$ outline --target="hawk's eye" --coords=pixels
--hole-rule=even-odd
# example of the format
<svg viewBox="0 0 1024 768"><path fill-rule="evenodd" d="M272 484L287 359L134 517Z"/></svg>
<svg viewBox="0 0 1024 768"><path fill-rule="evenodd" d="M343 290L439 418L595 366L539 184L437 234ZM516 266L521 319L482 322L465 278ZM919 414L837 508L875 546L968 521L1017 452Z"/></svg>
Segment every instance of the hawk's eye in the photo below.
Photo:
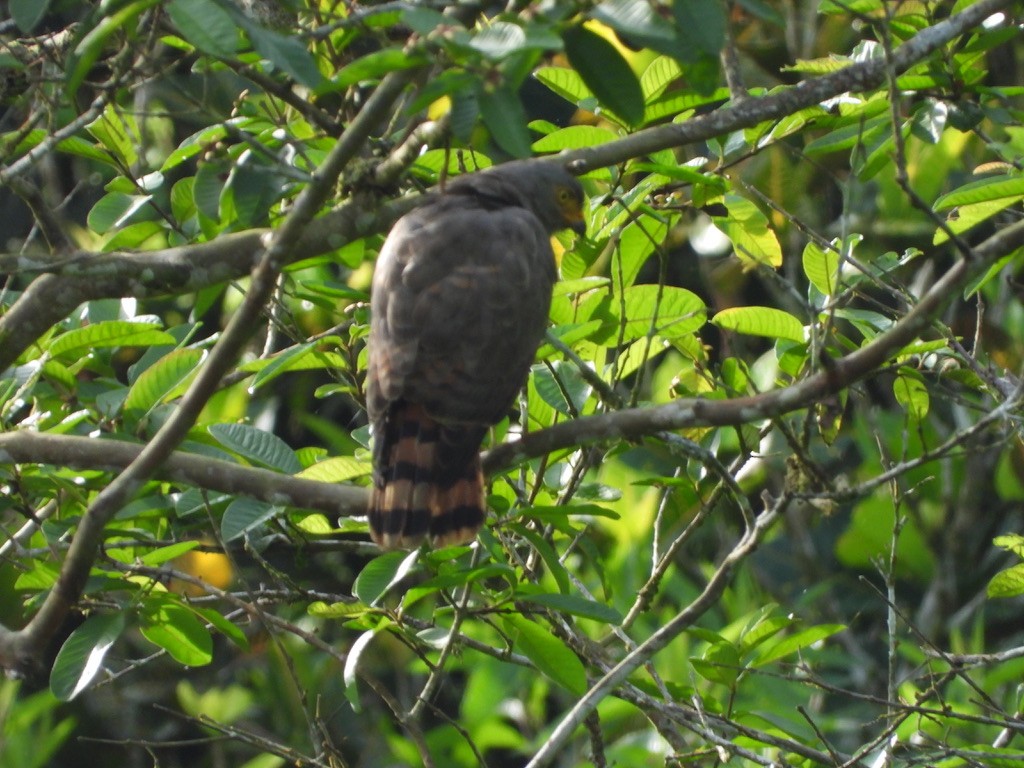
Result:
<svg viewBox="0 0 1024 768"><path fill-rule="evenodd" d="M573 202L574 198L571 190L566 187L559 187L557 190L557 198L559 203L564 204Z"/></svg>

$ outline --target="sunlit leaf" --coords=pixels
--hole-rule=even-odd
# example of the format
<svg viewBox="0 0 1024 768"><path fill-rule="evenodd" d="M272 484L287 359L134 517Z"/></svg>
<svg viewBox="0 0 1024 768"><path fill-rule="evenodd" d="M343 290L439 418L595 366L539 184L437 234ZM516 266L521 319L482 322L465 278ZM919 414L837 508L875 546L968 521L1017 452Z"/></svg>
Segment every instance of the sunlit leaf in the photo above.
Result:
<svg viewBox="0 0 1024 768"><path fill-rule="evenodd" d="M100 614L91 616L65 640L54 662L50 675L50 690L59 699L65 701L73 699L87 687L102 667L104 657L125 627L125 613L117 612L112 614Z"/></svg>
<svg viewBox="0 0 1024 768"><path fill-rule="evenodd" d="M639 125L644 118L644 98L637 78L619 52L610 42L584 26L572 26L563 32L566 53L571 63L591 92L597 96L598 100L631 125Z"/></svg>
<svg viewBox="0 0 1024 768"><path fill-rule="evenodd" d="M513 615L503 618L507 631L514 636L514 647L522 653L534 663L539 671L565 688L571 693L581 695L586 691L587 685L586 673L581 661L563 642L538 624L518 615Z"/></svg>
<svg viewBox="0 0 1024 768"><path fill-rule="evenodd" d="M775 308L750 306L729 308L718 313L710 321L724 329L746 334L800 342L804 342L804 326L794 315Z"/></svg>

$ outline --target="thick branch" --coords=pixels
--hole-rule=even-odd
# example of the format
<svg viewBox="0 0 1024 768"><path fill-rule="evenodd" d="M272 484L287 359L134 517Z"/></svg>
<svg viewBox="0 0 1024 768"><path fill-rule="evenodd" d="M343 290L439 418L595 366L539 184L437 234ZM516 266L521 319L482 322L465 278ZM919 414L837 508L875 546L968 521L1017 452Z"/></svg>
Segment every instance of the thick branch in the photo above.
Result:
<svg viewBox="0 0 1024 768"><path fill-rule="evenodd" d="M295 477L263 469L248 467L200 455L176 451L153 473L154 478L218 492L248 496L273 504L317 510L328 514L348 516L365 514L368 495L366 490L356 486L335 484ZM137 459L144 446L123 441L41 433L29 430L0 433L0 463L39 463L81 469L121 471Z"/></svg>

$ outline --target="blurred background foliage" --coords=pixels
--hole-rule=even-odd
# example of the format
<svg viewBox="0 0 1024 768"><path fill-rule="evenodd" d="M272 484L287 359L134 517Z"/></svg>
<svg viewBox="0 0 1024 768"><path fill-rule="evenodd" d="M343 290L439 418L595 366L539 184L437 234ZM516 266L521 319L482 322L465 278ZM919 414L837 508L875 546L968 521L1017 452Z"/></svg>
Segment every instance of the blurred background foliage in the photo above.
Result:
<svg viewBox="0 0 1024 768"><path fill-rule="evenodd" d="M614 663L696 603L756 515L775 507L779 515L758 550L742 555L728 587L606 699L553 760L556 765L1018 765L1023 632L1020 611L1024 459L1018 421L1024 313L1019 298L1020 250L1012 250L964 289L929 332L842 393L782 416L556 450L493 474L489 502L494 517L474 547L380 555L366 540L365 520L153 478L109 525L83 598L47 651L42 675L0 685L0 766L523 766L566 712ZM0 311L12 313L42 278L35 263L56 256L189 249L278 223L383 78L408 70L411 84L344 173L326 210L352 200L371 218L387 201L512 158L602 147L785 91L858 62L872 61L974 3L811 0L619 0L493 4L230 0L6 1L0 48L0 234L9 267L0 290ZM871 343L908 312L966 248L1021 219L1024 71L1018 5L1008 6L875 89L850 93L690 145L640 150L587 173L587 237L561 237L551 331L515 413L492 433L493 442L593 415L698 396L709 402L774 391L829 367L828 361ZM386 228L363 238L318 243L284 269L262 325L180 449L216 461L333 483L368 484L369 458L362 395L370 277ZM144 444L168 417L246 292L248 269L193 261L188 288L125 289L64 312L26 345L0 334L0 437L24 431ZM100 460L7 461L0 446L0 622L20 628L54 586L75 527L112 470Z"/></svg>

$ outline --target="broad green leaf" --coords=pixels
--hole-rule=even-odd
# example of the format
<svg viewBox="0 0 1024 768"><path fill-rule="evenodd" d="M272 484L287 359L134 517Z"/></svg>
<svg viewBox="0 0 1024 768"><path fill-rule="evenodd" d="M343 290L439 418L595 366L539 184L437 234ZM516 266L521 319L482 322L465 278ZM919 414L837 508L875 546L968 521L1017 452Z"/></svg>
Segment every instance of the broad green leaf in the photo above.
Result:
<svg viewBox="0 0 1024 768"><path fill-rule="evenodd" d="M574 149L605 144L618 138L617 134L605 128L594 126L579 125L556 130L533 143L532 149L536 152L556 152L565 149Z"/></svg>
<svg viewBox="0 0 1024 768"><path fill-rule="evenodd" d="M591 92L616 115L632 126L640 125L644 116L644 98L638 80L618 50L607 40L584 26L573 26L563 32L566 53L571 63Z"/></svg>
<svg viewBox="0 0 1024 768"><path fill-rule="evenodd" d="M959 235L986 221L1002 211L1018 202L1020 198L1014 197L1005 197L978 203L961 205L949 214L946 221L947 228L954 234ZM950 239L945 229L937 227L933 240L933 245L940 245L945 243Z"/></svg>
<svg viewBox="0 0 1024 768"><path fill-rule="evenodd" d="M667 56L660 56L650 63L641 76L640 84L645 100L648 104L662 95L669 86L682 75L682 69L679 63L674 58Z"/></svg>
<svg viewBox="0 0 1024 768"><path fill-rule="evenodd" d="M706 318L706 306L699 296L689 290L672 286L644 285L633 285L624 290L624 312L627 319L623 335L624 341L639 338L652 334L667 339L673 339L689 335L704 325Z"/></svg>
<svg viewBox="0 0 1024 768"><path fill-rule="evenodd" d="M529 156L531 143L525 111L517 93L507 86L500 86L492 90L485 89L479 92L478 97L480 112L484 122L497 144L504 150L514 157L524 158Z"/></svg>
<svg viewBox="0 0 1024 768"><path fill-rule="evenodd" d="M322 84L317 92L343 90L359 83L377 80L391 72L420 66L425 60L421 55L411 54L399 46L369 53L342 67L327 84Z"/></svg>
<svg viewBox="0 0 1024 768"><path fill-rule="evenodd" d="M139 418L148 413L156 406L180 396L194 377L205 355L205 351L185 348L173 350L143 371L131 386L123 406L125 412L134 414L134 418Z"/></svg>
<svg viewBox="0 0 1024 768"><path fill-rule="evenodd" d="M763 666L809 647L847 628L842 624L824 624L810 627L796 632L771 645L761 645L755 655L755 660L752 664L753 668Z"/></svg>
<svg viewBox="0 0 1024 768"><path fill-rule="evenodd" d="M83 350L107 347L144 346L176 344L175 338L152 323L113 320L100 322L69 331L56 337L49 345L49 352L53 357L71 353L81 354Z"/></svg>
<svg viewBox="0 0 1024 768"><path fill-rule="evenodd" d="M616 609L609 605L588 599L578 595L555 593L545 593L543 594L518 594L514 597L517 601L535 604L558 611L612 625L617 625L621 623L623 617Z"/></svg>
<svg viewBox="0 0 1024 768"><path fill-rule="evenodd" d="M993 540L993 544L1008 551L1012 552L1024 560L1024 536L1017 534L1006 534L997 536Z"/></svg>
<svg viewBox="0 0 1024 768"><path fill-rule="evenodd" d="M172 0L165 6L168 15L181 34L183 38L205 53L221 58L230 58L236 51L239 40L238 29L230 14L213 0Z"/></svg>
<svg viewBox="0 0 1024 768"><path fill-rule="evenodd" d="M539 671L575 695L582 695L587 689L586 671L581 661L564 643L542 626L519 615L513 615L502 618L508 633L514 637L514 647L521 652L534 663Z"/></svg>
<svg viewBox="0 0 1024 768"><path fill-rule="evenodd" d="M544 67L534 72L534 77L554 92L572 103L577 105L588 99L594 98L594 94L584 82L582 77L573 69L565 67Z"/></svg>
<svg viewBox="0 0 1024 768"><path fill-rule="evenodd" d="M806 246L802 255L802 264L804 272L811 284L824 296L830 296L836 291L840 261L839 253L832 248L824 249L811 240Z"/></svg>
<svg viewBox="0 0 1024 768"><path fill-rule="evenodd" d="M333 370L344 370L349 367L348 362L340 354L319 350L315 341L291 347L270 358L263 358L251 361L239 366L240 370L256 372L250 387L254 391L267 384L286 372L324 369Z"/></svg>
<svg viewBox="0 0 1024 768"><path fill-rule="evenodd" d="M107 151L119 159L124 167L133 167L138 162L138 149L142 143L141 129L134 115L120 110L109 104L100 116L87 126L89 133L93 135Z"/></svg>
<svg viewBox="0 0 1024 768"><path fill-rule="evenodd" d="M1024 564L1018 564L997 573L990 581L987 588L987 596L993 598L1001 598L1014 597L1024 594Z"/></svg>
<svg viewBox="0 0 1024 768"><path fill-rule="evenodd" d="M592 17L606 24L635 46L643 46L658 52L681 58L686 57L686 51L678 31L671 22L661 16L648 0L604 0L591 11Z"/></svg>
<svg viewBox="0 0 1024 768"><path fill-rule="evenodd" d="M893 383L893 390L896 401L915 419L920 420L927 416L929 410L930 398L928 389L920 373L913 369L901 366Z"/></svg>
<svg viewBox="0 0 1024 768"><path fill-rule="evenodd" d="M211 635L204 625L191 610L166 598L162 598L145 600L140 614L142 635L152 643L166 650L176 661L185 666L204 666L212 660L213 641Z"/></svg>
<svg viewBox="0 0 1024 768"><path fill-rule="evenodd" d="M714 222L733 244L737 256L741 261L765 265L776 268L782 265L782 250L774 231L770 228L768 219L754 203L737 195L725 195L724 202L729 215L713 217Z"/></svg>
<svg viewBox="0 0 1024 768"><path fill-rule="evenodd" d="M84 690L100 670L106 654L124 629L126 617L122 611L112 614L99 614L91 616L66 639L58 653L50 674L49 687L54 696L63 701L71 700Z"/></svg>
<svg viewBox="0 0 1024 768"><path fill-rule="evenodd" d="M194 549L201 543L196 540L188 540L158 548L144 555L140 558L140 562L145 565L151 567L155 567L174 559Z"/></svg>
<svg viewBox="0 0 1024 768"><path fill-rule="evenodd" d="M395 584L405 577L415 565L419 556L418 549L411 552L397 551L388 552L373 559L360 571L353 584L353 594L366 605L373 605Z"/></svg>
<svg viewBox="0 0 1024 768"><path fill-rule="evenodd" d="M533 381L538 393L544 400L556 410L566 415L579 414L582 410L591 391L591 387L581 375L575 365L564 361L555 361L550 368L546 365L538 365L533 368Z"/></svg>
<svg viewBox="0 0 1024 768"><path fill-rule="evenodd" d="M279 507L257 500L246 497L239 497L232 501L225 510L221 522L221 535L225 542L230 542L240 537L269 520L281 511Z"/></svg>
<svg viewBox="0 0 1024 768"><path fill-rule="evenodd" d="M230 424L222 423L209 425L208 430L213 437L224 446L257 464L289 474L295 474L303 469L294 452L282 439L271 433L246 424Z"/></svg>
<svg viewBox="0 0 1024 768"><path fill-rule="evenodd" d="M729 308L718 313L710 321L724 329L746 334L778 339L784 339L800 342L805 341L803 324L794 316L777 308L751 306L753 307L737 307Z"/></svg>
<svg viewBox="0 0 1024 768"><path fill-rule="evenodd" d="M355 458L351 456L336 456L324 459L298 472L297 476L307 479L333 483L350 481L355 478L363 477L369 474L372 468L369 461Z"/></svg>
<svg viewBox="0 0 1024 768"><path fill-rule="evenodd" d="M277 68L286 73L298 83L309 88L316 88L324 79L305 44L299 38L287 36L279 32L253 24L246 24L246 30L255 50ZM407 58L415 60L414 55Z"/></svg>
<svg viewBox="0 0 1024 768"><path fill-rule="evenodd" d="M934 204L934 210L939 211L958 206L963 206L999 200L1007 200L1013 202L1024 199L1024 176L1007 176L1001 175L968 183L940 197Z"/></svg>
<svg viewBox="0 0 1024 768"><path fill-rule="evenodd" d="M334 619L342 618L346 619L364 613L371 610L369 606L361 602L335 602L328 604L322 601L317 601L310 604L307 608L307 614L323 618Z"/></svg>
<svg viewBox="0 0 1024 768"><path fill-rule="evenodd" d="M724 6L717 0L688 0L671 4L676 23L677 32L688 48L696 50L716 58L724 45L726 21Z"/></svg>
<svg viewBox="0 0 1024 768"><path fill-rule="evenodd" d="M742 669L739 652L736 646L725 640L711 644L700 658L691 658L690 661L695 671L700 675L711 682L729 686L734 684Z"/></svg>
<svg viewBox="0 0 1024 768"><path fill-rule="evenodd" d="M10 0L8 9L13 20L20 30L25 33L30 33L47 12L51 0Z"/></svg>
<svg viewBox="0 0 1024 768"><path fill-rule="evenodd" d="M496 20L474 35L469 45L487 58L497 61L521 50L526 44L526 34L520 26L512 23Z"/></svg>
<svg viewBox="0 0 1024 768"><path fill-rule="evenodd" d="M355 712L361 711L361 706L356 685L356 674L361 654L369 645L378 630L365 630L352 644L348 651L343 671L343 677L346 697Z"/></svg>
<svg viewBox="0 0 1024 768"><path fill-rule="evenodd" d="M230 640L239 648L246 652L249 648L249 642L247 636L239 627L212 608L208 608L192 605L191 609L214 628Z"/></svg>

